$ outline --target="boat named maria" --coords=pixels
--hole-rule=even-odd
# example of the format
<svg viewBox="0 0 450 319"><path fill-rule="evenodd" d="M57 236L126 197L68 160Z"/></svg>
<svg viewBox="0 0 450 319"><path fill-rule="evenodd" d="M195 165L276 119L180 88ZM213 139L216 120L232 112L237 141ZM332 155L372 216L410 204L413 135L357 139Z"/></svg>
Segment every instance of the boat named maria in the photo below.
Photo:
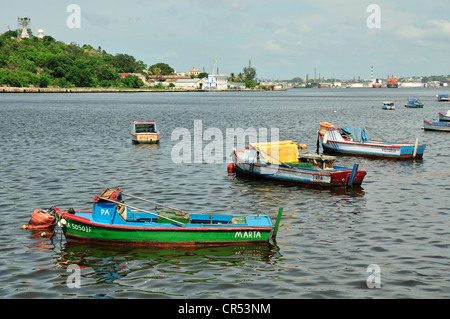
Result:
<svg viewBox="0 0 450 319"><path fill-rule="evenodd" d="M72 210L74 209L63 210L57 207L44 210L37 209L33 212L29 225L32 230L54 227L56 219L67 240L106 242L118 244L138 244L156 246L213 246L231 244L256 243L267 243L276 237L282 213L282 208L279 209L275 225L273 224L270 216L265 214L238 214L234 215L205 213L194 214L135 196L123 193L122 189L120 187L101 191L93 200L93 211ZM124 196L147 202L166 208L166 210L152 211L144 210L124 203Z"/></svg>

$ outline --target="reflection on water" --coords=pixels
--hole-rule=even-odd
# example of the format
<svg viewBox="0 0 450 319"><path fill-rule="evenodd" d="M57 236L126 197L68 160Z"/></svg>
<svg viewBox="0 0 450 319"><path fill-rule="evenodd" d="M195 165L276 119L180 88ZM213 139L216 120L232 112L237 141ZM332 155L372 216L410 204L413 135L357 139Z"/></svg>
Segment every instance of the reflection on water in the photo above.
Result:
<svg viewBox="0 0 450 319"><path fill-rule="evenodd" d="M108 284L109 294L103 294L102 297L118 297L125 287L132 289L134 293L153 294L160 296L182 296L196 298L195 291L192 295L188 289L182 288L195 283L227 285L227 280L223 281L223 270L231 271L236 268L236 274L234 278L230 278L229 284L250 280L246 274L247 270L254 273L260 271L276 271L276 264L281 255L277 246L267 245L245 245L208 248L171 249L136 247L131 247L123 245L109 245L82 243L63 243L61 251L57 253L55 261L57 267L66 268L70 265L77 265L81 270L81 287L102 284ZM83 296L83 288L75 294ZM177 283L174 287L172 283ZM70 276L69 272L66 277Z"/></svg>

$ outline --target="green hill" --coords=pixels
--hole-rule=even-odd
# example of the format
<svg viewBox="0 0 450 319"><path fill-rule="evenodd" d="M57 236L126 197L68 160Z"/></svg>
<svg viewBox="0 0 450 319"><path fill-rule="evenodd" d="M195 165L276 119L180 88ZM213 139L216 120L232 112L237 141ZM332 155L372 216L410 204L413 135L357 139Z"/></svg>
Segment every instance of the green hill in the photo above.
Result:
<svg viewBox="0 0 450 319"><path fill-rule="evenodd" d="M142 73L147 67L142 61L138 61L132 56L125 54L110 55L100 48L96 49L89 45L79 46L75 44L66 44L56 40L50 36L45 36L41 39L36 37L29 39L16 39L16 31L8 31L0 36L0 86L25 87L59 87L63 88L82 87L138 87L144 84L136 77L129 76L123 79L118 73Z"/></svg>

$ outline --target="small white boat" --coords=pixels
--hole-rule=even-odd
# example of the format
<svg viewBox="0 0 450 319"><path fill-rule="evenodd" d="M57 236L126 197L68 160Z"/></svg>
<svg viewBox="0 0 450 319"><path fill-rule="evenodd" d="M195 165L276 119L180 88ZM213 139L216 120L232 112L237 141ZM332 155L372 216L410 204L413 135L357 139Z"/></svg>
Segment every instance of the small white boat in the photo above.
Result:
<svg viewBox="0 0 450 319"><path fill-rule="evenodd" d="M383 104L382 109L389 110L395 110L395 107L394 102L390 101L387 101L383 102Z"/></svg>
<svg viewBox="0 0 450 319"><path fill-rule="evenodd" d="M135 143L148 144L159 143L160 134L157 129L157 125L156 122L139 122L135 121L133 124L131 134L132 138L132 142Z"/></svg>
<svg viewBox="0 0 450 319"><path fill-rule="evenodd" d="M450 98L449 99L449 94L439 94L441 95L436 95L438 101L441 102L449 102Z"/></svg>

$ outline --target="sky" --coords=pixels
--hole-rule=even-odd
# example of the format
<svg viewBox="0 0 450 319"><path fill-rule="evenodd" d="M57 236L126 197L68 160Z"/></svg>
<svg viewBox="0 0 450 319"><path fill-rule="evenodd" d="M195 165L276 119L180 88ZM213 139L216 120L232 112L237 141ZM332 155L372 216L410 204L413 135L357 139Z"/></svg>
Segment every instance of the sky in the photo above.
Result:
<svg viewBox="0 0 450 319"><path fill-rule="evenodd" d="M259 79L288 80L296 77L350 79L370 79L372 66L375 78L444 75L450 75L450 3L446 0L368 0L280 0L276 1L258 0L146 0L68 0L31 0L11 1L0 0L0 33L17 28L17 17L30 17L32 33L37 35L38 29L60 41L92 45L114 55L119 53L131 55L149 66L160 62L168 64L178 72L184 72L195 67L211 74L215 60L219 73L225 74L238 73L251 62ZM79 9L72 10L72 3Z"/></svg>

